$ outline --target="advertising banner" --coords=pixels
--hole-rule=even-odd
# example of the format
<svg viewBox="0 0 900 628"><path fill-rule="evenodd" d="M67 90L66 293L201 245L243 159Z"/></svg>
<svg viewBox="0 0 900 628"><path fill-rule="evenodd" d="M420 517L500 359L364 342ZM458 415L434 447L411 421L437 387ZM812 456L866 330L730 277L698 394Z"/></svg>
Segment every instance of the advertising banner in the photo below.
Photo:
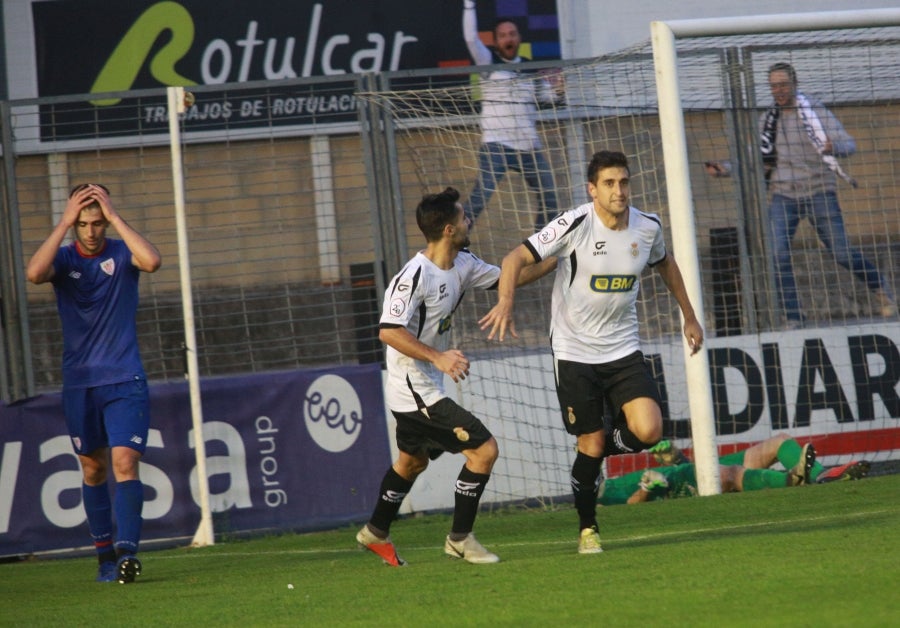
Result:
<svg viewBox="0 0 900 628"><path fill-rule="evenodd" d="M462 1L430 0L415 3L404 0L334 0L327 2L276 0L255 3L238 0L135 1L114 3L104 0L32 2L32 15L35 77L11 76L11 81L36 81L38 97L109 93L174 86L201 86L320 77L348 78L319 88L288 86L283 93L260 92L232 97L225 93L205 94L185 116L186 128L216 129L263 125L356 122L355 74L472 65L461 29ZM126 100L108 96L91 101L90 108L79 102L42 106L42 140L90 137L99 130L105 136L167 131L162 90L159 97ZM498 16L514 18L520 25L525 50L533 60L560 58L559 35L555 0L502 0L478 4L479 27L490 32ZM13 42L22 38L15 13L6 19Z"/></svg>
<svg viewBox="0 0 900 628"><path fill-rule="evenodd" d="M708 339L708 347L717 441L720 455L740 449L780 432L814 444L823 464L839 464L855 458L876 461L895 460L900 454L900 325L894 322ZM690 453L690 416L685 414L688 404L681 346L648 345L643 348L653 367L663 400L664 434L683 441L684 447ZM649 457L645 455L610 457L607 471L611 477L647 466Z"/></svg>
<svg viewBox="0 0 900 628"><path fill-rule="evenodd" d="M379 364L365 366L267 374L206 380L202 383L203 427L212 510L217 535L267 529L314 530L367 519L374 505L382 475L391 462ZM88 546L90 539L81 499L81 472L66 432L59 395L46 395L0 408L0 556ZM200 513L192 423L187 383L151 386L151 429L140 475L145 485L143 541L192 537L198 526Z"/></svg>

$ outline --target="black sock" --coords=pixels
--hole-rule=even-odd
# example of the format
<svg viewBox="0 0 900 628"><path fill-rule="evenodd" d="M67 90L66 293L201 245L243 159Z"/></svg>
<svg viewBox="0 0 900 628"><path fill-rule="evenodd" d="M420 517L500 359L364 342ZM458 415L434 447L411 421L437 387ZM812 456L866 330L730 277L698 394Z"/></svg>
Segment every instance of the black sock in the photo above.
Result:
<svg viewBox="0 0 900 628"><path fill-rule="evenodd" d="M386 536L389 532L391 524L395 519L405 497L414 483L401 477L391 466L385 474L381 484L379 498L369 522L370 527Z"/></svg>
<svg viewBox="0 0 900 628"><path fill-rule="evenodd" d="M461 540L472 531L477 514L480 498L491 475L476 473L463 466L455 483L455 504L453 520L450 537L455 541Z"/></svg>
<svg viewBox="0 0 900 628"><path fill-rule="evenodd" d="M579 518L579 530L597 525L596 516L596 504L599 486L601 464L602 458L596 458L578 451L572 467L571 480L574 495L575 505Z"/></svg>
<svg viewBox="0 0 900 628"><path fill-rule="evenodd" d="M639 439L624 425L618 425L611 430L605 433L604 448L604 455L607 456L617 454L626 454L640 452L651 447L656 443L646 444Z"/></svg>

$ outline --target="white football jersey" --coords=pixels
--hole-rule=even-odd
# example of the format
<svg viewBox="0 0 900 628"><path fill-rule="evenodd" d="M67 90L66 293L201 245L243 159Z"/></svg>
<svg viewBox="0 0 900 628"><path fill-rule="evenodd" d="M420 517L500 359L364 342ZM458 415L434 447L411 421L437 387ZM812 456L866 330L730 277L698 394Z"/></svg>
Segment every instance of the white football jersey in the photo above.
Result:
<svg viewBox="0 0 900 628"><path fill-rule="evenodd" d="M626 356L640 349L636 306L641 274L645 267L662 261L667 255L659 217L629 207L629 224L625 230L612 230L604 225L594 210L593 203L587 203L560 215L539 232L528 238L524 243L539 260L557 256L558 264L552 296L551 342L555 358L592 364L606 363Z"/></svg>
<svg viewBox="0 0 900 628"><path fill-rule="evenodd" d="M440 351L448 351L452 316L468 288L490 288L498 283L500 268L485 262L467 250L459 251L451 269L443 270L430 261L422 252L417 253L392 280L385 292L382 315L380 321L381 326L403 326L421 342ZM420 405L431 406L446 395L443 384L445 374L432 364L414 359L389 346L385 349L388 375L385 394L388 407L393 411L410 412L419 409Z"/></svg>

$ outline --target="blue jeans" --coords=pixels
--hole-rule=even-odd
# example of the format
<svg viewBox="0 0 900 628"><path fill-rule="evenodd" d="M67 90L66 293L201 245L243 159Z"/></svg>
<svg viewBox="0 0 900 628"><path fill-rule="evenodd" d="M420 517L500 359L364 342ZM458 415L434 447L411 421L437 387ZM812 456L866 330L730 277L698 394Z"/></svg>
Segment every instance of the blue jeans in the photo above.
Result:
<svg viewBox="0 0 900 628"><path fill-rule="evenodd" d="M777 194L773 196L769 209L769 216L774 254L776 290L788 320L803 320L793 271L791 255L791 243L799 222L804 217L808 218L819 236L838 264L849 270L872 290L886 289L877 268L862 256L860 251L851 247L847 237L836 192L822 192L809 197L793 199Z"/></svg>
<svg viewBox="0 0 900 628"><path fill-rule="evenodd" d="M535 222L535 231L540 230L557 212L557 202L552 174L549 164L541 151L537 149L533 151L518 151L497 143L483 143L479 152L479 177L464 207L466 214L474 223L496 190L498 183L509 169L517 171L523 175L530 189L537 192L539 209Z"/></svg>

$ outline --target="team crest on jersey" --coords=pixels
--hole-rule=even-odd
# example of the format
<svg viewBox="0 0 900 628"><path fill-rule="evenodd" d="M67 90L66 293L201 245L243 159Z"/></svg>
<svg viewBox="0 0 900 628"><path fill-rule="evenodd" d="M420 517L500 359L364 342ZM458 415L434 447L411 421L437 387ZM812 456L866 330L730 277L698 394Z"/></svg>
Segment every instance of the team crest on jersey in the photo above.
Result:
<svg viewBox="0 0 900 628"><path fill-rule="evenodd" d="M401 317L404 313L406 308L406 304L404 300L398 298L392 301L390 307L390 314L394 317Z"/></svg>
<svg viewBox="0 0 900 628"><path fill-rule="evenodd" d="M539 233L538 238L541 243L546 244L551 242L555 240L557 236L556 231L552 225L548 225Z"/></svg>
<svg viewBox="0 0 900 628"><path fill-rule="evenodd" d="M639 255L639 250L638 243L636 242L632 242L631 245L631 256L637 258Z"/></svg>
<svg viewBox="0 0 900 628"><path fill-rule="evenodd" d="M112 276L115 270L115 259L109 258L100 263L100 267L103 272L110 276Z"/></svg>
<svg viewBox="0 0 900 628"><path fill-rule="evenodd" d="M570 424L574 425L576 422L576 418L573 407L569 407L567 408L568 414L568 420Z"/></svg>

